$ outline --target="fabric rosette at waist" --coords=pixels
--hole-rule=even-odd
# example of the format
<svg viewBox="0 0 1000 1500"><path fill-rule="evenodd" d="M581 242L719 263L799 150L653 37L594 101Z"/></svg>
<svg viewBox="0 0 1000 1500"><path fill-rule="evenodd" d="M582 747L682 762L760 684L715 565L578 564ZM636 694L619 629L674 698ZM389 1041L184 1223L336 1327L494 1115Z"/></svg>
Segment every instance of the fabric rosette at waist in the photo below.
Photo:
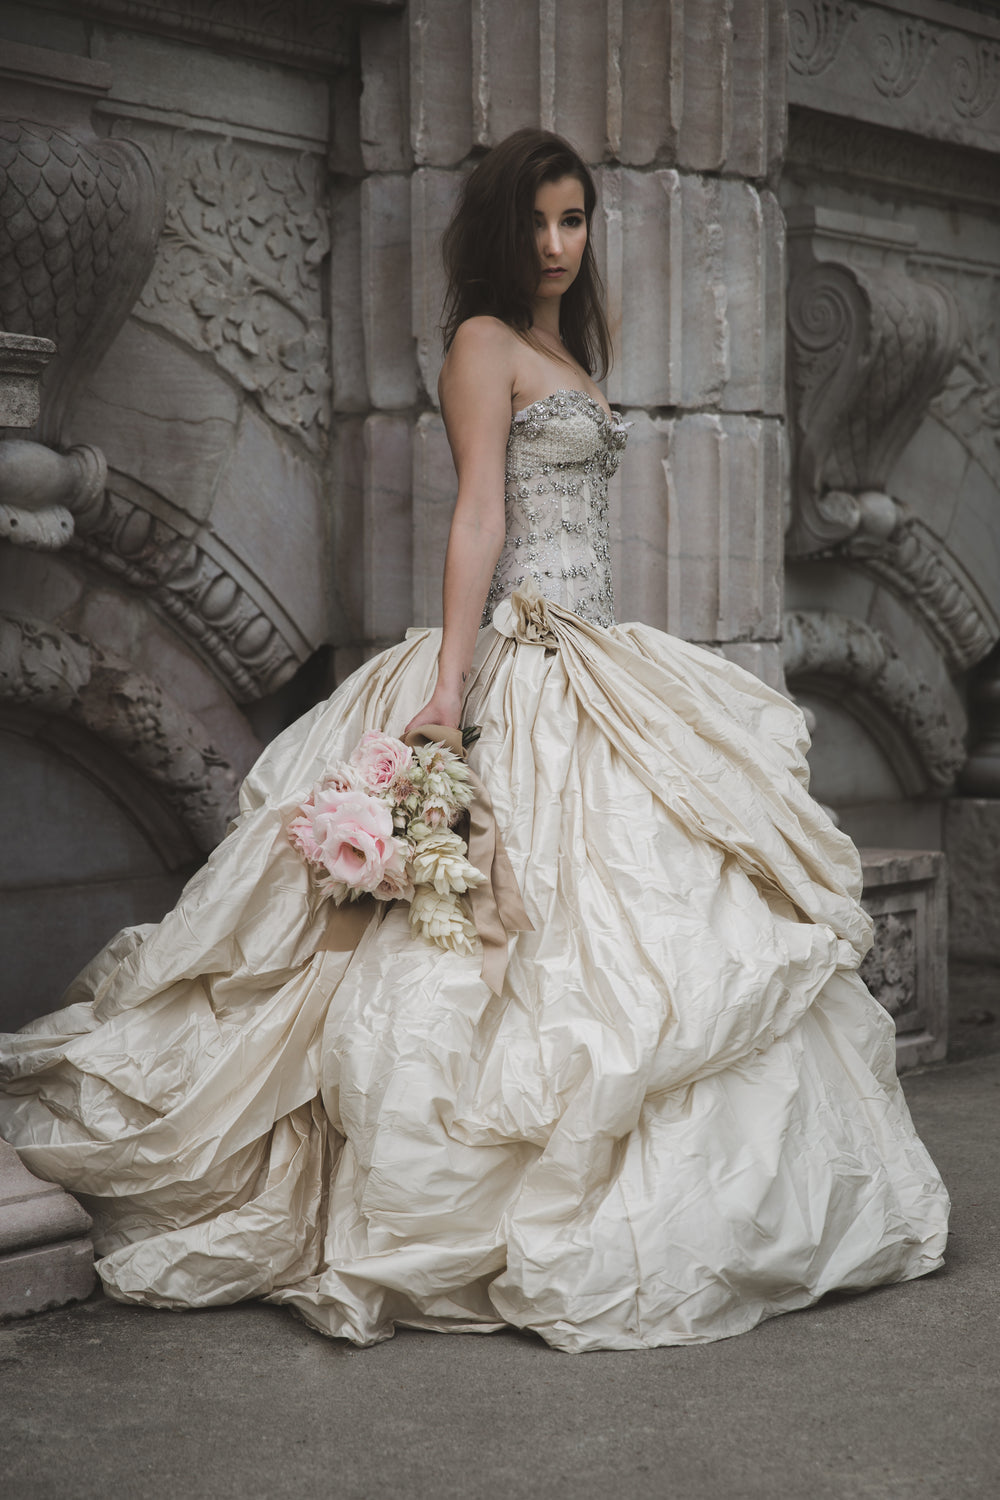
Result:
<svg viewBox="0 0 1000 1500"><path fill-rule="evenodd" d="M493 629L500 635L526 645L537 645L552 649L556 648L559 643L555 620L547 600L542 596L533 580L529 579L509 596L498 604L492 618Z"/></svg>

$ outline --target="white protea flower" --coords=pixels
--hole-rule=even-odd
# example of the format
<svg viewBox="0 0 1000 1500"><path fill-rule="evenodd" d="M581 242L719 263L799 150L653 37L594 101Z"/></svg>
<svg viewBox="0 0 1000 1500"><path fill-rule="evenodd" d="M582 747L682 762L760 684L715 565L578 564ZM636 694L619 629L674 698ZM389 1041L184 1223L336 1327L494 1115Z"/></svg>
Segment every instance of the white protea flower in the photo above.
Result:
<svg viewBox="0 0 1000 1500"><path fill-rule="evenodd" d="M443 948L460 953L473 953L476 934L475 927L466 915L457 896L452 893L441 895L428 885L417 886L409 911L410 926L414 934Z"/></svg>
<svg viewBox="0 0 1000 1500"><path fill-rule="evenodd" d="M438 894L444 896L454 892L463 892L482 883L484 878L481 872L468 861L465 842L449 828L434 831L416 844L411 867L412 878L416 886L432 886Z"/></svg>

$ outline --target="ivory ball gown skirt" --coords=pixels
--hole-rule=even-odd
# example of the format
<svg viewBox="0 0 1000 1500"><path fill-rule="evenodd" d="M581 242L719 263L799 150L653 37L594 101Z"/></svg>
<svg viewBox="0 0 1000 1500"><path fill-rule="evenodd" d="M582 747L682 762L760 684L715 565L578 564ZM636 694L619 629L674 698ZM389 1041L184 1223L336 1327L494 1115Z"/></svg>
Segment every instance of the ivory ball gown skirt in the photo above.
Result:
<svg viewBox="0 0 1000 1500"><path fill-rule="evenodd" d="M405 908L381 908L353 951L318 950L328 920L286 826L330 761L348 755L366 728L398 733L431 694L440 633L421 629L371 662L270 747L243 786L241 818L160 925L121 932L70 988L63 1009L4 1039L0 1128L34 1172L72 1188L95 1217L100 1274L113 1297L164 1307L210 1306L255 1297L289 1305L322 1332L365 1344L389 1337L396 1324L442 1330L532 1329L560 1350L625 1349L722 1339L839 1289L914 1278L942 1263L947 1194L913 1128L895 1075L893 1025L856 974L870 939L856 852L807 794L802 716L784 699L729 662L638 624L601 629L554 605L544 606L546 643L531 643L525 612L507 602L481 634L465 719L483 727L470 761L486 783L534 930L515 936L501 995L486 988L478 955L458 956L411 937Z"/></svg>

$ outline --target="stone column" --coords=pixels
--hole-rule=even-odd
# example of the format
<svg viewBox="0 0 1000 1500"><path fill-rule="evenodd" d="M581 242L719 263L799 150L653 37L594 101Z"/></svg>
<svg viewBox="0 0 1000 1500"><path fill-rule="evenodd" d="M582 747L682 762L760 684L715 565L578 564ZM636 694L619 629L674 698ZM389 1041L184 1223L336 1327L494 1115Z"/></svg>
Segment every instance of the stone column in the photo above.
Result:
<svg viewBox="0 0 1000 1500"><path fill-rule="evenodd" d="M37 1312L88 1296L95 1282L93 1245L87 1235L92 1221L79 1204L60 1187L38 1180L24 1167L11 1146L0 1139L0 1319ZM56 347L46 339L0 333L0 428L31 428L39 416L38 386L44 368Z"/></svg>
<svg viewBox="0 0 1000 1500"><path fill-rule="evenodd" d="M404 410L416 375L413 478L413 610L418 622L438 619L442 550L453 496L451 467L436 405L441 284L438 244L463 172L479 150L530 122L566 135L595 169L601 199L594 232L607 288L616 354L606 392L632 423L629 454L614 496L618 613L720 648L769 680L779 682L781 542L785 479L783 225L771 184L782 157L785 104L785 6L777 0L670 0L654 7L640 0L410 0L407 29L398 15L380 15L363 24L362 152L365 158L369 246L403 230L407 212L403 183L409 171L413 339L396 311L407 259L392 273L364 255L364 295L374 292L380 327L366 335L372 403L378 409Z"/></svg>

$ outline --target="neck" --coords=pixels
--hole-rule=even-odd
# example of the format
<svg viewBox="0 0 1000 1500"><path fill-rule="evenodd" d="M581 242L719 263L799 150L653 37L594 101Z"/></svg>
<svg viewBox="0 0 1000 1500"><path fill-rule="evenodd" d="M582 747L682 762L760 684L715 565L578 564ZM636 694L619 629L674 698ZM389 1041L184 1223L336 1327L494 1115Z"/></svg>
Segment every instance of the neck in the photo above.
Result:
<svg viewBox="0 0 1000 1500"><path fill-rule="evenodd" d="M561 343L559 328L559 322L560 298L544 298L534 303L532 329L538 334L554 339L557 343Z"/></svg>

